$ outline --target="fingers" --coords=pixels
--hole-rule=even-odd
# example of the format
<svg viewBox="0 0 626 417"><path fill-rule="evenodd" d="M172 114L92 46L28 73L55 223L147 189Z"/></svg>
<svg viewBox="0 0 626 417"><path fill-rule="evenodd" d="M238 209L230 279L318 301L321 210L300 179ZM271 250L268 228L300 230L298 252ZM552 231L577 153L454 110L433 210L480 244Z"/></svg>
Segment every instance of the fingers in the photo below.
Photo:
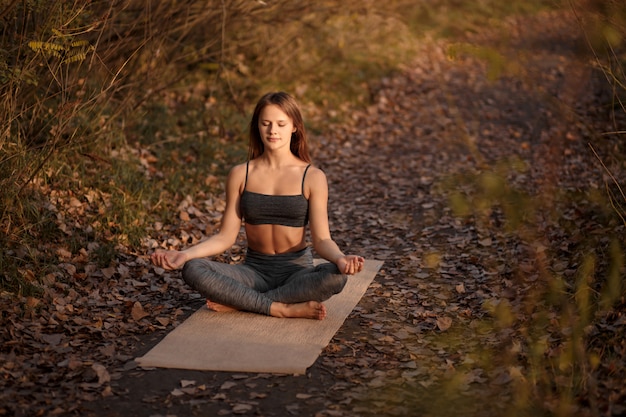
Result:
<svg viewBox="0 0 626 417"><path fill-rule="evenodd" d="M346 263L343 273L349 275L353 275L358 273L362 271L364 266L364 258L359 256L347 256L346 259Z"/></svg>
<svg viewBox="0 0 626 417"><path fill-rule="evenodd" d="M175 264L172 263L171 257L169 252L159 250L154 252L151 256L151 260L155 265L165 269L172 270L177 268Z"/></svg>
<svg viewBox="0 0 626 417"><path fill-rule="evenodd" d="M170 261L169 257L165 256L164 255L163 262L163 268L171 270L176 269L172 264Z"/></svg>
<svg viewBox="0 0 626 417"><path fill-rule="evenodd" d="M158 266L161 266L161 257L159 252L155 252L150 256L152 263Z"/></svg>

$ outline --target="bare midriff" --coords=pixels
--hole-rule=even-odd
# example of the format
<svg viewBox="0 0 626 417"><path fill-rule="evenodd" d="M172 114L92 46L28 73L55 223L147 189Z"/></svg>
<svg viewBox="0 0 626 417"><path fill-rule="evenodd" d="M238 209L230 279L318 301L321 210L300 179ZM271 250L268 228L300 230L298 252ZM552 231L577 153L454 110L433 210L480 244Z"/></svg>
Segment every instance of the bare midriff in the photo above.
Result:
<svg viewBox="0 0 626 417"><path fill-rule="evenodd" d="M296 252L305 248L306 244L305 227L292 227L288 226L267 224L255 225L246 224L245 227L248 247L253 251L266 254L279 254L292 252Z"/></svg>

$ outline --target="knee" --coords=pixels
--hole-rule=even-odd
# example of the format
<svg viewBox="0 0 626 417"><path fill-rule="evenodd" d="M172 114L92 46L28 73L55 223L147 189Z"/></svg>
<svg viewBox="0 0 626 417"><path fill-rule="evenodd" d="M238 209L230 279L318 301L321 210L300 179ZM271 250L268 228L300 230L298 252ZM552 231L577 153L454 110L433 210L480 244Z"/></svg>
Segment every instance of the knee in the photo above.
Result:
<svg viewBox="0 0 626 417"><path fill-rule="evenodd" d="M334 293L338 293L342 291L345 286L347 282L347 276L343 274L335 274L331 275L331 283Z"/></svg>
<svg viewBox="0 0 626 417"><path fill-rule="evenodd" d="M335 264L330 263L326 263L318 266L318 268L326 273L326 276L324 280L325 284L331 292L335 294L341 292L345 286L347 282L347 276L341 273Z"/></svg>
<svg viewBox="0 0 626 417"><path fill-rule="evenodd" d="M183 266L181 275L184 281L188 284L194 287L194 283L202 276L201 270L206 269L203 265L202 259L193 259L186 262Z"/></svg>

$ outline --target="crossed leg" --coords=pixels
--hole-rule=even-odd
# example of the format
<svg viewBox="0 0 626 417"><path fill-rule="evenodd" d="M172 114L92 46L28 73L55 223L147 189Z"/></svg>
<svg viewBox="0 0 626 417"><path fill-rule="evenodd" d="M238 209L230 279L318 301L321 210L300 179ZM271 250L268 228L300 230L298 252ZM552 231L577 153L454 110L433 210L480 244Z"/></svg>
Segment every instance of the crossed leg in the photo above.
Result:
<svg viewBox="0 0 626 417"><path fill-rule="evenodd" d="M206 304L209 309L219 312L243 310L287 318L305 318L321 320L325 318L327 313L322 301L341 291L346 281L346 277L338 273L334 264L303 269L289 278L279 287L270 290L264 280L259 277L253 269L242 265L232 265L215 262L205 259L197 259L188 262L183 269L183 277L186 282L206 297Z"/></svg>

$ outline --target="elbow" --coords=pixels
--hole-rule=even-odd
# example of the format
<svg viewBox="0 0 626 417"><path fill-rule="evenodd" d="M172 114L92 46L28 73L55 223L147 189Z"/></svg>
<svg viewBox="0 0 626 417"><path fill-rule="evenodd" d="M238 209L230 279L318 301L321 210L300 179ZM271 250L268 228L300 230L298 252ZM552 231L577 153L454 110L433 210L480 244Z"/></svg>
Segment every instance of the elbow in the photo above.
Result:
<svg viewBox="0 0 626 417"><path fill-rule="evenodd" d="M311 242L314 249L315 250L317 251L319 248L321 244L322 240L320 239L313 238Z"/></svg>
<svg viewBox="0 0 626 417"><path fill-rule="evenodd" d="M327 243L332 241L332 239L328 238L325 238L321 239L313 239L312 245L316 252L319 252L323 250Z"/></svg>
<svg viewBox="0 0 626 417"><path fill-rule="evenodd" d="M228 250L234 246L237 240L238 234L239 233L220 233L220 240L222 247L222 251L224 251Z"/></svg>
<svg viewBox="0 0 626 417"><path fill-rule="evenodd" d="M219 250L220 252L224 252L230 249L234 246L236 242L236 238L224 238L219 240L220 244L219 245Z"/></svg>

